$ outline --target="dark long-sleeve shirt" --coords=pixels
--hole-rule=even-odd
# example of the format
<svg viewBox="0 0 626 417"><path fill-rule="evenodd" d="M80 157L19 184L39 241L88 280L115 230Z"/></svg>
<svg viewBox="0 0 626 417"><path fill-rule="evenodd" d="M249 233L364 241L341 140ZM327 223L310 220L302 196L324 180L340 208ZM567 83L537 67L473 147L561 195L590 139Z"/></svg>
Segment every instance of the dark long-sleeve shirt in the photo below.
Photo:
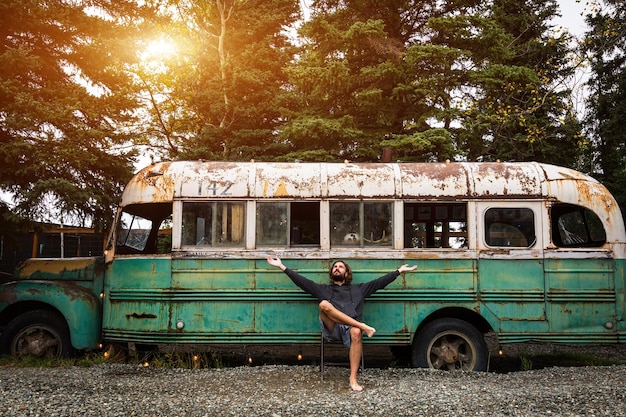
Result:
<svg viewBox="0 0 626 417"><path fill-rule="evenodd" d="M329 284L321 284L314 282L307 278L288 268L284 271L297 286L318 299L318 301L327 300L335 307L352 318L361 321L364 301L366 297L383 288L396 279L401 274L398 270L388 273L381 277L371 281L363 283L338 285L333 283Z"/></svg>

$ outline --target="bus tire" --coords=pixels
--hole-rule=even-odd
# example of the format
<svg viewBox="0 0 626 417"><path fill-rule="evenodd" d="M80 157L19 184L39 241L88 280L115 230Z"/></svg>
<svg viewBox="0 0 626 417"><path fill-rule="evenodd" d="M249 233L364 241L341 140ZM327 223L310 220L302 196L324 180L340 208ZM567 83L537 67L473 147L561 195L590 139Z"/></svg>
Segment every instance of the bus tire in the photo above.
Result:
<svg viewBox="0 0 626 417"><path fill-rule="evenodd" d="M44 310L34 310L22 314L10 321L2 333L0 340L0 348L2 352L15 356L23 356L27 355L48 359L69 357L73 351L68 327L63 317L56 312Z"/></svg>
<svg viewBox="0 0 626 417"><path fill-rule="evenodd" d="M435 320L425 325L416 336L412 346L412 366L417 367L448 370L487 371L489 352L483 336L476 328L467 322L456 318L445 318Z"/></svg>

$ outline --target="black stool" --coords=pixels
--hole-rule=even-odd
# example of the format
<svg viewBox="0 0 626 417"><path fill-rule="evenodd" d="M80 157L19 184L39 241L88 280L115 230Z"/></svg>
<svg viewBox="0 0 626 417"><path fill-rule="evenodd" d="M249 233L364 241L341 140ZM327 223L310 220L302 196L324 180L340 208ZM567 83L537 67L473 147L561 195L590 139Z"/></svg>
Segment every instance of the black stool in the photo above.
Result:
<svg viewBox="0 0 626 417"><path fill-rule="evenodd" d="M320 370L322 381L324 377L324 373L325 365L349 365L349 357L347 362L331 363L325 363L325 344L341 344L341 346L344 346L341 341L333 340L326 339L321 331L320 340ZM362 350L361 361L359 371L363 372L365 368L364 365L364 354Z"/></svg>

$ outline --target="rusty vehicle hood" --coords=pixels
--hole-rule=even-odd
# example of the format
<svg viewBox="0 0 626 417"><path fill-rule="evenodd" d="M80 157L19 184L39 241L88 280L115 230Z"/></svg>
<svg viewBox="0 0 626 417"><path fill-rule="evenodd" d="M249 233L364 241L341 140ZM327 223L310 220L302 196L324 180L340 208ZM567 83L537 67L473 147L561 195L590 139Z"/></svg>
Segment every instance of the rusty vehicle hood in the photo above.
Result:
<svg viewBox="0 0 626 417"><path fill-rule="evenodd" d="M59 280L82 281L92 281L98 276L102 275L104 270L104 257L82 257L61 259L39 258L34 258L28 259L20 264L16 269L14 276L14 280Z"/></svg>

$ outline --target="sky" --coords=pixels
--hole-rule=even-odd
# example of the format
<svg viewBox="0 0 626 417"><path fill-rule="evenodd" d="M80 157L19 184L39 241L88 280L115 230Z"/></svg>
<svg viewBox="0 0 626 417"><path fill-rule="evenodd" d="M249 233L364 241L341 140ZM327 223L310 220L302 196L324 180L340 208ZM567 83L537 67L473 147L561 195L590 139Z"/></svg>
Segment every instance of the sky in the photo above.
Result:
<svg viewBox="0 0 626 417"><path fill-rule="evenodd" d="M557 20L562 26L566 27L574 34L578 36L582 35L586 31L586 27L582 13L586 12L585 7L587 0L575 1L577 0L558 0L562 16L561 18Z"/></svg>

